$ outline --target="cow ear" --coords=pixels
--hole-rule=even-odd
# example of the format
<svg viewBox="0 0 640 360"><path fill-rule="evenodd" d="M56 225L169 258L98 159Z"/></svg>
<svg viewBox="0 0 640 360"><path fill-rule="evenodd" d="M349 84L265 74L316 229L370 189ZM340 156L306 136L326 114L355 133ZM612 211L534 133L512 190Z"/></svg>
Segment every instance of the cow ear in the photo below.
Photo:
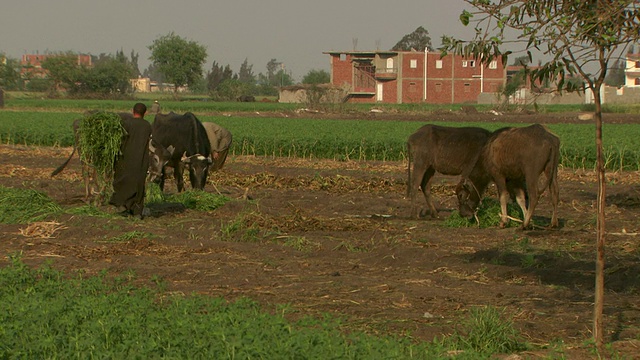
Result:
<svg viewBox="0 0 640 360"><path fill-rule="evenodd" d="M173 145L169 145L166 149L170 155L174 155L173 154L175 150L175 147Z"/></svg>

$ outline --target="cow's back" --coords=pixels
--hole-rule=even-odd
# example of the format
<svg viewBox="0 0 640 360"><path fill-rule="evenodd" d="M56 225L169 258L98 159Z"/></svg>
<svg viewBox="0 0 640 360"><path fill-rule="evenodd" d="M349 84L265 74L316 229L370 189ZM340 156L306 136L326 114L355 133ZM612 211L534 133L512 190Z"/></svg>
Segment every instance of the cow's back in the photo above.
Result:
<svg viewBox="0 0 640 360"><path fill-rule="evenodd" d="M483 155L485 167L493 177L500 175L511 179L524 178L526 171L542 171L550 161L557 167L560 143L559 138L550 132L543 125L535 124L527 127L500 129L494 133L488 142Z"/></svg>
<svg viewBox="0 0 640 360"><path fill-rule="evenodd" d="M204 128L198 119L191 113L186 113L182 115L171 112L167 114L157 114L152 125L152 138L167 149L170 145L174 147L174 157L181 157L185 152L187 157L197 154L208 156L211 150L209 142Z"/></svg>
<svg viewBox="0 0 640 360"><path fill-rule="evenodd" d="M408 143L411 150L414 161L421 161L431 166L437 171L446 175L458 175L469 172L476 162L480 154L483 147L492 133L486 129L475 127L446 127L435 125L425 125L419 129L409 137Z"/></svg>

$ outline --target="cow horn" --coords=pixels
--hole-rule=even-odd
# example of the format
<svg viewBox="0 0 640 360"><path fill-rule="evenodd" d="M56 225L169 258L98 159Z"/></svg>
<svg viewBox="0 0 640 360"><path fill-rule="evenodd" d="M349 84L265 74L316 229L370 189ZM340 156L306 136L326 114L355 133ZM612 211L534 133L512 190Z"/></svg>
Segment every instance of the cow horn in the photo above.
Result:
<svg viewBox="0 0 640 360"><path fill-rule="evenodd" d="M149 142L149 150L153 153L155 153L156 149L155 145L154 147L154 142L152 138Z"/></svg>
<svg viewBox="0 0 640 360"><path fill-rule="evenodd" d="M190 164L190 158L186 156L186 151L185 151L182 156L181 161L188 164L189 162Z"/></svg>

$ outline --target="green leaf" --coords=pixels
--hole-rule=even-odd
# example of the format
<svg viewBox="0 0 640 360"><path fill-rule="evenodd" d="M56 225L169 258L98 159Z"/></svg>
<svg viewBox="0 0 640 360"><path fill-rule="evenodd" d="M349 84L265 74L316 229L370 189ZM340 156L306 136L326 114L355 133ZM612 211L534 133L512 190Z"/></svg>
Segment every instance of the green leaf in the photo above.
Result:
<svg viewBox="0 0 640 360"><path fill-rule="evenodd" d="M466 10L464 10L460 16L460 20L463 25L466 26L469 24L470 20L473 16L471 13Z"/></svg>

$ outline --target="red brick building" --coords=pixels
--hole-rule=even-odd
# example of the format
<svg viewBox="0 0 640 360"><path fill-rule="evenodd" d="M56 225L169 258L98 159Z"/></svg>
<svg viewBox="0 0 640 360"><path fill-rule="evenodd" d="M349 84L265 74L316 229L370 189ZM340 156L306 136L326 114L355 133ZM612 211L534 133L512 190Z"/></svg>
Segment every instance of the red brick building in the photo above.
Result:
<svg viewBox="0 0 640 360"><path fill-rule="evenodd" d="M46 70L42 68L42 63L48 58L52 57L61 56L60 54L23 54L20 63L21 67L21 73L23 76L28 75L29 78L44 78L46 75ZM92 63L91 55L83 54L77 54L77 64L80 65L91 67Z"/></svg>
<svg viewBox="0 0 640 360"><path fill-rule="evenodd" d="M345 88L348 102L383 103L476 103L479 93L497 93L506 80L506 70L499 59L483 67L478 60L453 55L441 56L439 52L395 51L374 51L334 52L323 52L331 56L331 83L335 86Z"/></svg>

